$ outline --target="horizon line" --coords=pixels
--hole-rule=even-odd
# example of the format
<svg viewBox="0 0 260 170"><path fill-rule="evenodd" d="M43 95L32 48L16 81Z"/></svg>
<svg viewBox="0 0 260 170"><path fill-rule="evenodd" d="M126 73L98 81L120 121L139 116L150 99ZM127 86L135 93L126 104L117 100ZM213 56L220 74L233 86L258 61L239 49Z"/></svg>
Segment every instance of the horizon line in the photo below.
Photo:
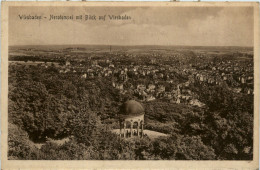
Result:
<svg viewBox="0 0 260 170"><path fill-rule="evenodd" d="M174 46L191 47L248 47L252 48L255 46L250 46L234 45L127 45L111 44L50 44L38 45L40 44L35 45L29 44L25 44L27 45L7 45L10 46L126 46L124 47L131 46Z"/></svg>

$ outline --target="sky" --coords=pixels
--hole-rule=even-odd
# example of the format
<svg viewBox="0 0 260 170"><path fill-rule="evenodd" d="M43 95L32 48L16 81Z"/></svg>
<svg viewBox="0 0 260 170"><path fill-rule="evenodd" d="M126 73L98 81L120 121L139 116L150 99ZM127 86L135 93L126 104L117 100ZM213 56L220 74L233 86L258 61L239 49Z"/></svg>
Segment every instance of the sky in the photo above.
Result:
<svg viewBox="0 0 260 170"><path fill-rule="evenodd" d="M9 45L75 45L79 44L92 45L176 45L199 46L253 46L253 7L174 7L10 7L9 12ZM106 21L99 20L95 21L75 20L49 20L49 15L73 15L80 15L92 15L101 16L106 15ZM20 20L18 14L23 15L38 15L45 16L47 19L39 20ZM126 15L131 17L131 20L109 20L107 15Z"/></svg>

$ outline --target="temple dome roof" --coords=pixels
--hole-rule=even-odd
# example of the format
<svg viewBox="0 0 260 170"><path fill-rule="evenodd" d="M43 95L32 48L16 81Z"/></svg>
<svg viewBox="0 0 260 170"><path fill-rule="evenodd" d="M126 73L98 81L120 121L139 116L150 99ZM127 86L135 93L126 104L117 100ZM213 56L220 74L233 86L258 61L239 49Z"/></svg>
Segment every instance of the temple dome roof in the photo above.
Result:
<svg viewBox="0 0 260 170"><path fill-rule="evenodd" d="M134 100L129 100L124 103L122 105L120 109L120 114L123 115L132 117L133 116L143 115L144 113L144 108L141 103L138 102Z"/></svg>

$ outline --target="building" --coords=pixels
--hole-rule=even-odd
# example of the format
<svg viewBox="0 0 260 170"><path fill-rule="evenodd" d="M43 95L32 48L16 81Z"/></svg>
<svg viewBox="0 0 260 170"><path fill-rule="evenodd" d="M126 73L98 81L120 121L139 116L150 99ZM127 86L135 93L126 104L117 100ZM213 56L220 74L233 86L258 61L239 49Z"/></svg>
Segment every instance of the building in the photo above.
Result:
<svg viewBox="0 0 260 170"><path fill-rule="evenodd" d="M68 66L70 66L70 61L66 61L65 65Z"/></svg>
<svg viewBox="0 0 260 170"><path fill-rule="evenodd" d="M138 102L134 100L129 100L122 104L122 105L120 108L119 116L120 132L120 137L128 138L134 136L143 137L144 132L144 115L145 111L142 105ZM130 128L130 131L127 130Z"/></svg>

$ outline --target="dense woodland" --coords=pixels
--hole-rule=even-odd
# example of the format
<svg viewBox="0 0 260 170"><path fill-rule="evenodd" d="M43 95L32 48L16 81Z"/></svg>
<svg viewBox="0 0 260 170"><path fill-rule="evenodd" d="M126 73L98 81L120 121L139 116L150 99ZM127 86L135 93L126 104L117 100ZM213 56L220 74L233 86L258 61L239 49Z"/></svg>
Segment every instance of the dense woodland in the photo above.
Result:
<svg viewBox="0 0 260 170"><path fill-rule="evenodd" d="M81 159L106 160L178 160L251 160L253 156L253 95L238 94L228 90L228 85L210 85L193 83L191 89L199 94L199 99L208 107L202 108L182 104L170 103L159 100L142 103L146 109L145 122L145 128L169 134L169 136L152 139L148 137L132 140L125 140L112 133L111 129L118 128L117 115L119 107L128 96L120 94L118 90L112 87L111 78L82 79L80 74L60 74L58 69L54 65L46 68L38 65L20 64L11 64L9 68L9 93L8 128L9 132L8 141L9 148L8 155L9 159L18 159L77 160ZM71 139L63 145L59 145L51 141L67 138ZM36 143L44 143L40 149L36 147Z"/></svg>

